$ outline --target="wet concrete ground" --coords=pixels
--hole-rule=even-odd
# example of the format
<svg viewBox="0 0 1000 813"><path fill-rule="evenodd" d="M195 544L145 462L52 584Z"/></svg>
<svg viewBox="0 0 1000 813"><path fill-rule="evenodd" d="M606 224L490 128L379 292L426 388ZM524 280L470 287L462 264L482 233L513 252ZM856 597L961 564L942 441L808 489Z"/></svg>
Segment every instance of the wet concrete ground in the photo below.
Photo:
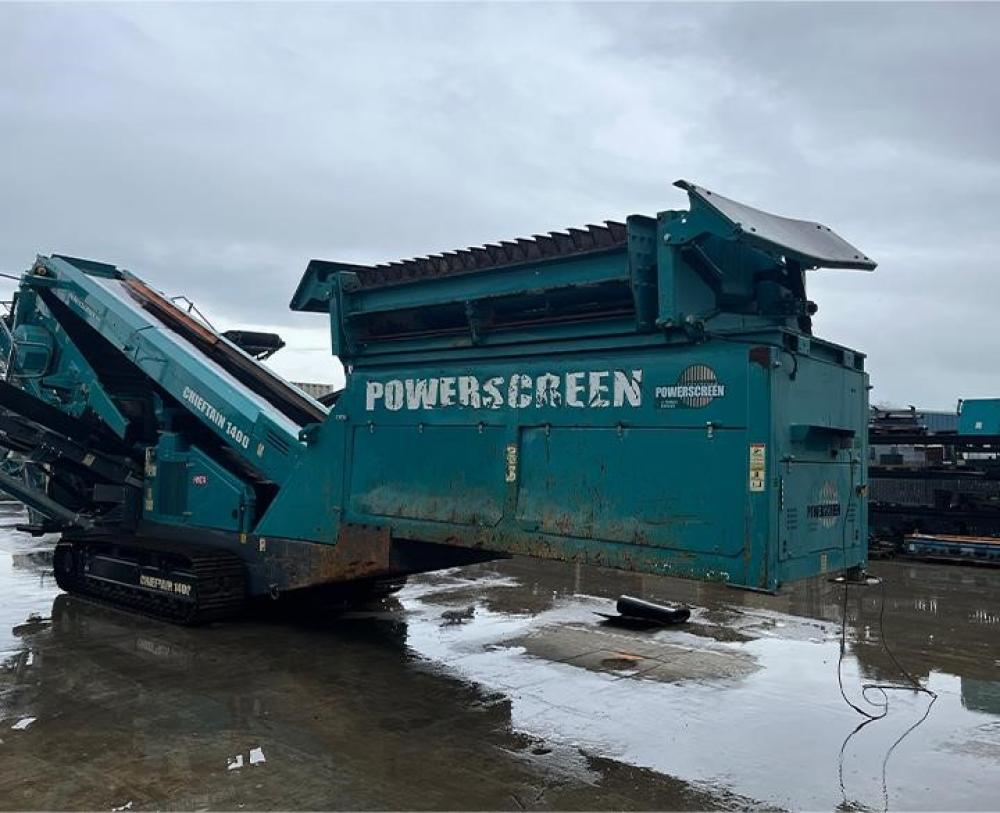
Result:
<svg viewBox="0 0 1000 813"><path fill-rule="evenodd" d="M49 573L51 542L15 534L16 507L0 505L0 808L120 808L559 809L797 808L820 809L997 809L1000 805L1000 570L878 562L871 569L885 579L884 634L899 663L939 696L923 723L893 745L925 712L931 697L911 690L889 690L888 715L851 735L863 718L840 697L837 678L844 587L816 581L774 597L687 582L522 559L415 578L395 600L338 619L259 619L191 630L122 615L60 595ZM879 711L861 696L864 682L906 685L883 645L879 621L882 587L850 587L843 684L850 700L873 715ZM652 633L609 629L594 612L610 610L619 593L691 604L692 623ZM467 623L444 623L441 613L473 606L476 613Z"/></svg>

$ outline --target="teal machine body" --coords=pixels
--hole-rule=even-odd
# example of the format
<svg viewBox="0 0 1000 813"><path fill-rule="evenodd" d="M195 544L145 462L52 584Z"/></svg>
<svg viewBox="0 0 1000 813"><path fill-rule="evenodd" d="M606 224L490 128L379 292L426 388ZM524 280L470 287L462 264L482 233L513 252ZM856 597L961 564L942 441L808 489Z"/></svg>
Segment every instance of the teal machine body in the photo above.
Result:
<svg viewBox="0 0 1000 813"><path fill-rule="evenodd" d="M334 350L351 368L350 384L333 409L351 458L344 510L353 521L391 524L395 533L434 541L717 580L769 590L784 581L860 565L867 555L865 514L867 382L862 354L815 338L810 327L815 306L805 297L804 271L813 267L874 268L874 263L822 226L767 215L684 183L692 208L478 249L377 268L313 261L295 296L292 308L330 312Z"/></svg>
<svg viewBox="0 0 1000 813"><path fill-rule="evenodd" d="M42 257L26 275L2 340L9 358L0 439L27 460L33 477L0 483L28 503L71 542L119 537L137 550L176 539L240 559L249 596L417 572L513 553L711 580L772 591L784 582L865 565L867 548L866 502L868 382L862 353L814 337L804 274L817 267L873 270L875 263L823 225L768 214L680 181L690 208L372 267L314 259L293 296L292 309L329 314L333 352L344 362L348 384L329 404L317 404L227 339L120 268L61 256Z"/></svg>
<svg viewBox="0 0 1000 813"><path fill-rule="evenodd" d="M959 404L958 425L958 435L963 436L987 436L995 438L1000 436L1000 399L980 398L962 399Z"/></svg>

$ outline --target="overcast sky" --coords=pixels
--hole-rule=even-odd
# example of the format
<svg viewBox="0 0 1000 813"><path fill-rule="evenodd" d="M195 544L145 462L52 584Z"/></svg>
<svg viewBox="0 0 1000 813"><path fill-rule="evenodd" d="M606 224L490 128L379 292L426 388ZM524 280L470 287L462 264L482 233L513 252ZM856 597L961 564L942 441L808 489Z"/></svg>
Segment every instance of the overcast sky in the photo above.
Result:
<svg viewBox="0 0 1000 813"><path fill-rule="evenodd" d="M958 397L1000 396L1000 5L932 5L420 5L0 5L0 271L21 271L37 253L59 252L105 260L130 269L170 294L187 294L221 328L253 326L277 330L291 343L273 359L278 371L297 380L328 381L339 375L322 316L291 313L286 304L310 257L374 263L684 205L687 197L669 184L682 177L773 212L824 221L879 262L877 272L814 271L809 293L820 305L815 332L868 353L875 400L950 408Z"/></svg>

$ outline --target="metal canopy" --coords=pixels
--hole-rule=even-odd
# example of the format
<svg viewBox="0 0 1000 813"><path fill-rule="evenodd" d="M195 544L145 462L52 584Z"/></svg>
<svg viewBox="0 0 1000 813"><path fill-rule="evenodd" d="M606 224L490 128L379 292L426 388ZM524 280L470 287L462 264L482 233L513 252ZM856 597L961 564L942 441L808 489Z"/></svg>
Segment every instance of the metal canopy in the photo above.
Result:
<svg viewBox="0 0 1000 813"><path fill-rule="evenodd" d="M688 192L693 210L699 205L705 205L733 225L739 232L742 239L771 254L783 255L788 259L797 261L805 268L821 267L866 270L871 271L876 267L876 263L829 228L816 222L787 218L768 213L722 196L684 180L677 180L674 185Z"/></svg>

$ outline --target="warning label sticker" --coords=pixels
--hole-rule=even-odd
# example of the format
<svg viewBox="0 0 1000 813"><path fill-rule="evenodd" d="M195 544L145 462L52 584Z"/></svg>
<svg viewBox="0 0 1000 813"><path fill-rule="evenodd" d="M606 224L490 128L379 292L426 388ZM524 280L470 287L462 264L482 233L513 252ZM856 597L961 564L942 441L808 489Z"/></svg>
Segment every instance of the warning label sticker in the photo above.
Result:
<svg viewBox="0 0 1000 813"><path fill-rule="evenodd" d="M749 487L751 492L760 492L765 490L766 464L766 444L759 443L750 444L749 467Z"/></svg>

